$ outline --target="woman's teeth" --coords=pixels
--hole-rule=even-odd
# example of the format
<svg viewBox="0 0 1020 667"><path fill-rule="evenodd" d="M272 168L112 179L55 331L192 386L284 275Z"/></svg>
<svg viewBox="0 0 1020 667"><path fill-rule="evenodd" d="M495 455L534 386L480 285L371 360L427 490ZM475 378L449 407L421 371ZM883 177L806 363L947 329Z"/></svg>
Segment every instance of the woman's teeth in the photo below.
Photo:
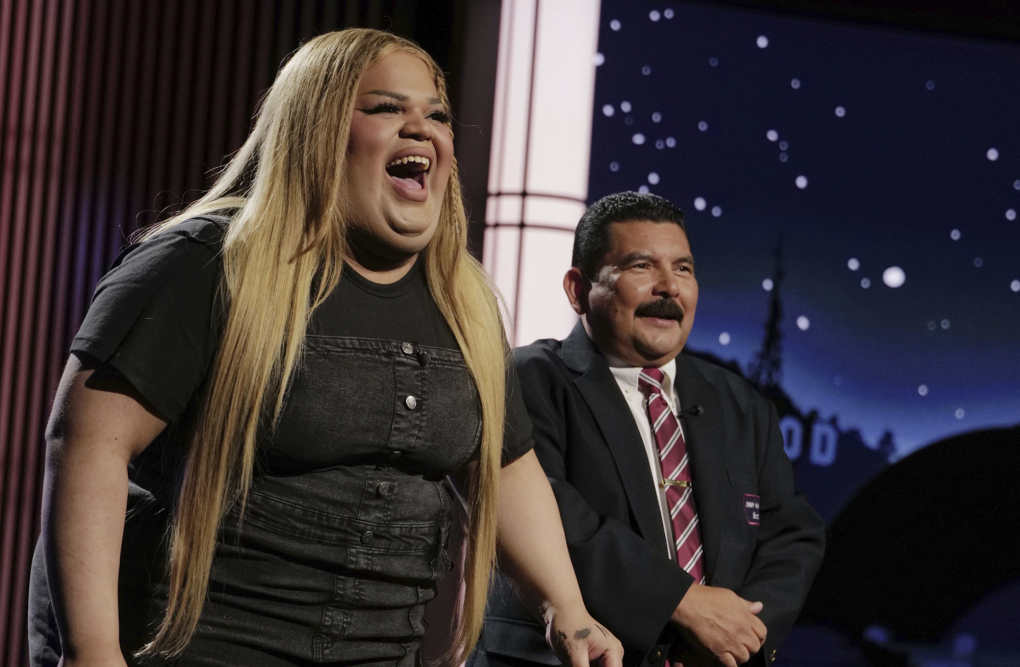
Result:
<svg viewBox="0 0 1020 667"><path fill-rule="evenodd" d="M392 161L386 165L386 169L394 166L411 163L419 163L423 165L425 170L428 170L430 166L430 159L422 156L406 156L408 157L399 158Z"/></svg>

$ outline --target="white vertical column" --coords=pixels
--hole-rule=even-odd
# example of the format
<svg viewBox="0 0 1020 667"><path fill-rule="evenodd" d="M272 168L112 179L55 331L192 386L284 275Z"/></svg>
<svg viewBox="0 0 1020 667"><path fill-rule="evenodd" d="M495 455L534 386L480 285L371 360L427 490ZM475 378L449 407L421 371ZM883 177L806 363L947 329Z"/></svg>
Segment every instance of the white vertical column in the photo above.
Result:
<svg viewBox="0 0 1020 667"><path fill-rule="evenodd" d="M561 288L562 278L570 264L574 228L585 208L587 190L600 2L596 0L503 0L493 124L483 261L505 299L513 321L507 332L512 345L525 345L538 338L564 337L577 320Z"/></svg>

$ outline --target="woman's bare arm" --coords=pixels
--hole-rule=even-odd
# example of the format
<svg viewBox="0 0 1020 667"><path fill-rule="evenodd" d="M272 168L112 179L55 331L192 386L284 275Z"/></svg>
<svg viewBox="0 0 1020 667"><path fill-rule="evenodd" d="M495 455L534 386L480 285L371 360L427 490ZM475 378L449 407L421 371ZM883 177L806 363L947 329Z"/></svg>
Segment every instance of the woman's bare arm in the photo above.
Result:
<svg viewBox="0 0 1020 667"><path fill-rule="evenodd" d="M43 500L43 537L45 544L47 578L60 632L64 665L123 664L119 643L118 596L118 575L128 490L127 465L166 427L166 422L145 406L144 401L125 379L102 377L86 367L73 355L65 367L46 432L47 455Z"/></svg>
<svg viewBox="0 0 1020 667"><path fill-rule="evenodd" d="M570 558L558 508L549 482L534 452L530 452L502 469L499 491L498 520L502 569L513 579L525 604L541 615L546 621L547 639L565 664L581 667L598 658L605 667L618 667L622 666L623 648L619 641L589 615L585 608Z"/></svg>

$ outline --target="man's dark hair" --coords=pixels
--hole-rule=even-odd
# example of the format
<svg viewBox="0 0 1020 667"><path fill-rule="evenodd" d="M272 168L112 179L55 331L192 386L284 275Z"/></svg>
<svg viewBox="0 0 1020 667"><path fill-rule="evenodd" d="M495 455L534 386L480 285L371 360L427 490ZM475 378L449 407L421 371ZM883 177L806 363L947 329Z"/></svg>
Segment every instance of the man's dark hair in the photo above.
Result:
<svg viewBox="0 0 1020 667"><path fill-rule="evenodd" d="M649 193L623 192L609 195L594 202L582 216L576 228L573 249L572 266L578 268L589 280L595 280L598 264L611 249L611 224L618 222L649 221L659 223L675 223L686 233L684 212L664 198Z"/></svg>

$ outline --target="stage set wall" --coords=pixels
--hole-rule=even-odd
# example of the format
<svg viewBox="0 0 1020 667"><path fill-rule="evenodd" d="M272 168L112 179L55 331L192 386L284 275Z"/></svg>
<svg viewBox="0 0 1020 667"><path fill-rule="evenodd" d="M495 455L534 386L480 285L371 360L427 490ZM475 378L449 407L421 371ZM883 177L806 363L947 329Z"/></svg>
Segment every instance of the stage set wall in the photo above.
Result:
<svg viewBox="0 0 1020 667"><path fill-rule="evenodd" d="M43 0L0 0L0 277L0 665L26 665L25 608L28 566L38 530L44 450L43 429L70 342L86 310L94 287L132 232L173 212L208 188L216 168L244 142L257 104L284 58L310 36L348 26L386 28L419 41L448 73L455 114L456 150L471 220L470 246L493 274L513 313L508 332L518 345L568 330L573 321L550 277L558 265L546 258L566 251L577 216L592 197L602 195L588 173L595 138L590 111L600 109L594 57L610 17L599 12L616 3L591 0ZM779 9L792 15L863 22L1009 41L1020 39L1020 20L977 3L953 2L916 11L910 0L816 3L809 0L734 0L716 3L677 3L677 7L720 4L743 9ZM432 632L426 648L434 654L444 643L457 578L450 576L429 612ZM565 85L573 92L567 108L585 110L580 121L563 111ZM645 15L663 3L635 1Z"/></svg>
<svg viewBox="0 0 1020 667"><path fill-rule="evenodd" d="M178 209L208 187L225 157L238 149L250 130L253 113L283 60L302 42L322 32L353 26L388 29L418 41L448 73L457 121L457 143L468 200L475 196L483 209L500 2L380 0L342 2L317 0L1 0L0 7L0 154L4 157L0 183L0 560L0 665L27 665L25 619L28 570L38 532L44 461L43 431L70 342L86 311L95 285L134 231ZM461 44L467 44L473 57L461 65ZM480 93L465 99L459 93L463 84Z"/></svg>

